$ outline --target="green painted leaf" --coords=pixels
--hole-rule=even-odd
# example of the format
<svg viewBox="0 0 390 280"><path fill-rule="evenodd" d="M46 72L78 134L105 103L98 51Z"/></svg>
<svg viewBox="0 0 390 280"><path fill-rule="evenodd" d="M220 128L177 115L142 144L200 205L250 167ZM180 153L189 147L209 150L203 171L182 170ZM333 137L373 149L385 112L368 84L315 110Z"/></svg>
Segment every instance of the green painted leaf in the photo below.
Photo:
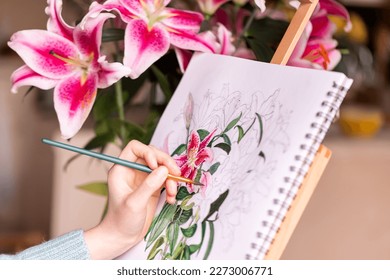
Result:
<svg viewBox="0 0 390 280"><path fill-rule="evenodd" d="M76 187L81 190L82 190L95 194L108 197L108 186L106 182L93 182L95 183L90 183L78 186Z"/></svg>
<svg viewBox="0 0 390 280"><path fill-rule="evenodd" d="M207 260L211 251L213 245L214 237L214 231L215 233L213 222L208 222L210 229L209 239L206 250L203 260Z"/></svg>
<svg viewBox="0 0 390 280"><path fill-rule="evenodd" d="M263 123L262 118L257 112L256 115L259 121L260 133L258 142L258 146L260 145L263 137Z"/></svg>
<svg viewBox="0 0 390 280"><path fill-rule="evenodd" d="M172 152L171 156L178 155L182 154L185 150L186 151L187 146L185 145L187 144L181 144L181 145L177 147L173 153Z"/></svg>
<svg viewBox="0 0 390 280"><path fill-rule="evenodd" d="M192 209L195 203L193 202L189 204L187 204L188 202L192 197L192 195L191 195L189 196L188 196L184 199L180 205L180 208L184 210L188 210Z"/></svg>
<svg viewBox="0 0 390 280"><path fill-rule="evenodd" d="M172 255L172 259L175 260L179 259L185 247L185 243L184 245L181 241L175 249Z"/></svg>
<svg viewBox="0 0 390 280"><path fill-rule="evenodd" d="M236 127L238 130L239 135L238 136L238 143L241 141L244 136L245 135L244 130L241 126L237 125Z"/></svg>
<svg viewBox="0 0 390 280"><path fill-rule="evenodd" d="M229 154L231 150L231 146L225 143L220 143L214 146L223 150L228 154Z"/></svg>
<svg viewBox="0 0 390 280"><path fill-rule="evenodd" d="M158 216L154 226L150 233L149 237L147 241L146 248L148 248L151 244L155 243L154 242L166 228L168 225L172 220L175 214L176 210L176 206L166 203L161 211Z"/></svg>
<svg viewBox="0 0 390 280"><path fill-rule="evenodd" d="M213 203L211 203L209 212L207 216L205 217L203 221L207 221L214 213L218 211L220 207L223 203L226 198L227 198L229 191L230 190L227 190L219 196Z"/></svg>
<svg viewBox="0 0 390 280"><path fill-rule="evenodd" d="M224 140L224 142L230 146L231 146L231 141L228 135L227 134L223 134L222 136Z"/></svg>
<svg viewBox="0 0 390 280"><path fill-rule="evenodd" d="M189 246L189 251L190 255L194 254L196 252L200 249L200 244L194 244Z"/></svg>
<svg viewBox="0 0 390 280"><path fill-rule="evenodd" d="M162 72L161 71L157 66L153 65L152 64L151 69L156 77L159 84L162 90L167 101L171 98L173 93L170 86L167 76Z"/></svg>
<svg viewBox="0 0 390 280"><path fill-rule="evenodd" d="M156 255L160 252L162 252L162 249L157 250L160 247L164 244L166 240L165 241L165 236L161 236L161 237L157 239L157 240L150 251L148 255L147 259L150 260L154 259Z"/></svg>
<svg viewBox="0 0 390 280"><path fill-rule="evenodd" d="M188 238L192 237L195 233L197 228L197 224L194 224L188 228L184 229L185 228L180 228L182 233L183 233L184 236Z"/></svg>
<svg viewBox="0 0 390 280"><path fill-rule="evenodd" d="M183 255L181 259L184 260L190 260L190 249L188 245L186 245L184 249L184 251Z"/></svg>
<svg viewBox="0 0 390 280"><path fill-rule="evenodd" d="M170 249L170 253L172 254L177 242L178 238L179 230L179 225L176 223L174 222L170 224L167 229L167 240L169 243Z"/></svg>
<svg viewBox="0 0 390 280"><path fill-rule="evenodd" d="M180 225L182 225L186 223L190 218L193 214L193 209L188 209L190 210L183 210L176 213L174 219Z"/></svg>
<svg viewBox="0 0 390 280"><path fill-rule="evenodd" d="M187 197L191 195L190 194L187 189L186 187L180 187L180 189L179 189L177 194L176 197L177 200L183 200Z"/></svg>
<svg viewBox="0 0 390 280"><path fill-rule="evenodd" d="M232 129L238 122L241 119L242 115L242 111L239 116L235 119L230 122L225 129L223 133L225 133Z"/></svg>
<svg viewBox="0 0 390 280"><path fill-rule="evenodd" d="M210 133L209 131L203 129L199 129L198 131L197 129L197 132L199 135L201 141L205 139Z"/></svg>
<svg viewBox="0 0 390 280"><path fill-rule="evenodd" d="M209 168L208 173L209 171L212 176L218 169L221 164L219 163L221 162L217 162L215 163Z"/></svg>

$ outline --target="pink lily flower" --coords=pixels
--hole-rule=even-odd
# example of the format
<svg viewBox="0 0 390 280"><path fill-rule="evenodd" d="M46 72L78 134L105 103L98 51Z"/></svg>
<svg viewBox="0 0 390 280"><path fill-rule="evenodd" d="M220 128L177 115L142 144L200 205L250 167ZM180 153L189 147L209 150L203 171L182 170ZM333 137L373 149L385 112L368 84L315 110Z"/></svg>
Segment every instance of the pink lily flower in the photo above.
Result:
<svg viewBox="0 0 390 280"><path fill-rule="evenodd" d="M84 29L67 26L60 15L63 1L49 0L47 11L50 17L48 24L48 30L26 30L15 33L8 44L23 60L26 64L14 72L11 78L13 86L11 91L16 93L19 87L29 85L44 89L54 88L54 105L60 125L61 135L67 139L73 137L79 130L89 114L95 99L98 88L106 88L130 73L130 69L119 63L108 63L104 56L100 56L100 39L104 22L114 15L104 14L87 22Z"/></svg>
<svg viewBox="0 0 390 280"><path fill-rule="evenodd" d="M192 131L189 137L189 140L187 146L187 153L176 157L175 158L176 161L181 170L181 176L194 180L201 165L205 162L211 162L213 157L212 150L207 146L214 136L216 129L207 136L200 142L200 137L197 131ZM193 184L187 184L187 189L191 194L195 190ZM203 188L203 192L207 187L207 183L209 178L201 177L204 185Z"/></svg>
<svg viewBox="0 0 390 280"><path fill-rule="evenodd" d="M175 9L166 7L171 0L108 0L101 5L95 2L91 5L89 13L86 17L95 17L103 11L116 11L127 24L125 32L125 49L124 64L128 66L132 69L131 78L136 78L167 52L171 44L182 49L186 49L204 52L212 48L210 44L197 35L204 17L200 13Z"/></svg>
<svg viewBox="0 0 390 280"><path fill-rule="evenodd" d="M352 27L352 24L350 20L350 16L348 10L341 4L333 0L320 0L317 9L322 10L327 12L325 13L332 15L343 18L346 22L345 31L350 31ZM315 14L317 14L316 11Z"/></svg>

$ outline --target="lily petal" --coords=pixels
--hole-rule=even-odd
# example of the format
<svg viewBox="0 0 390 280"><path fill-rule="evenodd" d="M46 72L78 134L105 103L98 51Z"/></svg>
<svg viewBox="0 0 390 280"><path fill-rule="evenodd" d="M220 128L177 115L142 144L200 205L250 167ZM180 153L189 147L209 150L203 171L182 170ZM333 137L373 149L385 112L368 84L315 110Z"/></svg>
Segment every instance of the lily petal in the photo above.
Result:
<svg viewBox="0 0 390 280"><path fill-rule="evenodd" d="M8 42L9 47L15 51L34 72L52 79L60 79L70 74L72 70L72 66L60 59L54 56L53 52L59 56L68 58L73 57L73 58L77 57L78 53L76 46L70 41L52 32L41 30L24 30L16 33L12 36L10 42Z"/></svg>
<svg viewBox="0 0 390 280"><path fill-rule="evenodd" d="M266 0L255 0L255 3L263 13L266 9L265 2L265 1Z"/></svg>
<svg viewBox="0 0 390 280"><path fill-rule="evenodd" d="M115 18L115 16L111 14L107 13L103 13L94 18L88 18L85 22L83 26L77 25L74 31L74 41L80 52L87 57L91 56L96 61L99 57L101 41L102 33L103 26L106 20L110 18Z"/></svg>
<svg viewBox="0 0 390 280"><path fill-rule="evenodd" d="M96 97L97 83L97 77L94 73L86 77L82 77L83 73L79 72L60 82L56 87L54 91L54 106L59 120L61 133L63 138L68 139L74 136L79 130L85 121L91 110Z"/></svg>
<svg viewBox="0 0 390 280"><path fill-rule="evenodd" d="M123 21L127 22L131 21L134 17L134 13L132 13L127 9L124 7L120 0L109 0L101 4L97 2L96 1L91 4L88 12L85 16L81 23L82 28L88 18L95 18L102 12L109 12L114 11L118 13L122 19Z"/></svg>
<svg viewBox="0 0 390 280"><path fill-rule="evenodd" d="M169 50L169 34L165 29L160 27L160 24L155 24L150 30L143 20L134 20L128 23L125 33L125 49L124 64L132 69L131 78L135 79Z"/></svg>
<svg viewBox="0 0 390 280"><path fill-rule="evenodd" d="M200 179L200 183L201 183L204 185L200 187L201 194L204 199L206 195L206 189L212 187L212 177L210 173L211 172L203 172Z"/></svg>
<svg viewBox="0 0 390 280"><path fill-rule="evenodd" d="M200 151L197 155L197 158L195 162L195 166L198 167L200 166L200 164L206 161L212 161L213 157L213 153L211 149L209 148L205 148L201 150Z"/></svg>
<svg viewBox="0 0 390 280"><path fill-rule="evenodd" d="M195 150L197 151L199 150L200 140L199 133L198 135L197 131L193 130L190 135L187 147L187 151L189 154L191 150Z"/></svg>
<svg viewBox="0 0 390 280"><path fill-rule="evenodd" d="M177 29L189 31L197 33L200 29L201 24L204 19L203 15L199 13L190 11L186 11L175 9L170 8L166 8L165 13L167 14L167 18L163 20L164 24L164 25Z"/></svg>
<svg viewBox="0 0 390 280"><path fill-rule="evenodd" d="M206 136L200 144L199 146L199 150L206 148L207 146L210 142L214 136L214 135L216 131L216 129L215 129L210 133L208 133L210 134Z"/></svg>
<svg viewBox="0 0 390 280"><path fill-rule="evenodd" d="M101 56L98 61L102 69L98 72L99 76L98 83L98 88L106 88L110 86L120 80L122 77L129 76L131 72L131 68L127 67L120 63L108 63L106 60L105 56Z"/></svg>
<svg viewBox="0 0 390 280"><path fill-rule="evenodd" d="M347 31L351 30L352 26L349 13L347 9L341 4L333 0L320 0L319 4L321 9L323 9L327 11L327 13L332 15L339 16L345 19L346 20L346 24L345 29Z"/></svg>
<svg viewBox="0 0 390 280"><path fill-rule="evenodd" d="M213 15L219 8L221 6L230 0L197 0L198 3L201 11L206 14L209 15Z"/></svg>
<svg viewBox="0 0 390 280"><path fill-rule="evenodd" d="M170 38L171 44L179 48L191 50L203 52L213 52L214 50L212 43L205 40L200 35L193 32L190 32L172 28L170 28L169 31Z"/></svg>
<svg viewBox="0 0 390 280"><path fill-rule="evenodd" d="M42 76L35 72L30 68L25 65L15 70L11 76L12 87L11 91L14 93L17 93L19 87L26 86L34 86L44 90L47 90L53 88L58 82L58 80L50 79Z"/></svg>
<svg viewBox="0 0 390 280"><path fill-rule="evenodd" d="M330 21L327 14L325 10L321 10L316 16L312 17L310 21L313 27L311 34L312 37L327 38L331 38L336 28L334 24Z"/></svg>
<svg viewBox="0 0 390 280"><path fill-rule="evenodd" d="M192 51L185 50L175 47L174 48L175 52L178 62L181 72L184 73L189 64L190 61L192 57L193 53Z"/></svg>
<svg viewBox="0 0 390 280"><path fill-rule="evenodd" d="M221 24L218 24L218 39L220 43L220 49L219 53L222 54L229 55L235 52L235 47L232 43L232 36L231 32L226 29L226 27Z"/></svg>
<svg viewBox="0 0 390 280"><path fill-rule="evenodd" d="M62 0L48 0L48 7L46 7L45 11L49 18L47 25L47 30L51 32L53 32L72 41L73 39L73 27L69 26L63 19L61 15L62 9Z"/></svg>

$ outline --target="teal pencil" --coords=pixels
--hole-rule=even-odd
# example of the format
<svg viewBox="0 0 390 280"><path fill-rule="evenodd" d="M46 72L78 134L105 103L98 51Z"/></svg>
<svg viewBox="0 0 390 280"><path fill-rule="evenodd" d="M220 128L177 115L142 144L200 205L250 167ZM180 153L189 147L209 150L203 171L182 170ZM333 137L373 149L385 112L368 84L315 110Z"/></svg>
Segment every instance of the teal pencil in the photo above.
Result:
<svg viewBox="0 0 390 280"><path fill-rule="evenodd" d="M134 162L127 161L119 158L114 157L104 154L88 150L67 144L49 139L43 138L42 141L45 144L64 149L81 154L102 160L134 169L151 174L152 170L148 166L144 165ZM201 183L195 182L190 179L184 177L176 176L169 174L168 178L178 181L192 184L197 185L202 185Z"/></svg>

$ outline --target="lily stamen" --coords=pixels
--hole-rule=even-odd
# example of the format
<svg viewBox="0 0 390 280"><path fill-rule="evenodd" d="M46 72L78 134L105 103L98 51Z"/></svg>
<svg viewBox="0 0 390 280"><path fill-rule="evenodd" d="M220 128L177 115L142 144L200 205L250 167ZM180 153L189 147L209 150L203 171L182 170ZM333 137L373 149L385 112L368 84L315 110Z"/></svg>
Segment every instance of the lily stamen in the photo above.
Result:
<svg viewBox="0 0 390 280"><path fill-rule="evenodd" d="M74 65L79 66L84 69L87 69L89 66L88 62L80 60L81 59L70 58L66 58L56 53L52 50L48 53L53 56L60 60L65 62L70 65Z"/></svg>

